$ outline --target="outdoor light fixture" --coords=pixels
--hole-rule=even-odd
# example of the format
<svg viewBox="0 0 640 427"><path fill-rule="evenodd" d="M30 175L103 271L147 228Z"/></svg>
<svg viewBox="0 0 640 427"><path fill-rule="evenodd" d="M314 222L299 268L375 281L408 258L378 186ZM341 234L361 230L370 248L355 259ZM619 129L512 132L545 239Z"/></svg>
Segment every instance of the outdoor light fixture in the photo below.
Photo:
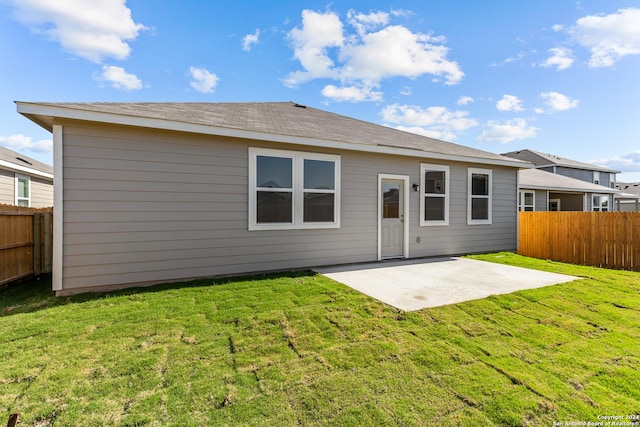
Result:
<svg viewBox="0 0 640 427"><path fill-rule="evenodd" d="M415 184L415 182L412 186L415 192L416 190L416 192L419 191L419 184Z"/></svg>

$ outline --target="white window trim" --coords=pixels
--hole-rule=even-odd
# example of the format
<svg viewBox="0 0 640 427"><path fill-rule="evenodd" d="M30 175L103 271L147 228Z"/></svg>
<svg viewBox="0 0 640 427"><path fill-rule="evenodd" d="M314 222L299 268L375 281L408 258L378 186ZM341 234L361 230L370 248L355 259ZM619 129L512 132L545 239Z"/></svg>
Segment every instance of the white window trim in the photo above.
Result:
<svg viewBox="0 0 640 427"><path fill-rule="evenodd" d="M519 192L518 211L525 211L524 208L528 206L532 206L532 211L535 211L535 191L526 190L522 190ZM526 193L530 193L533 195L532 200L532 204L528 205L524 203Z"/></svg>
<svg viewBox="0 0 640 427"><path fill-rule="evenodd" d="M599 185L600 181L600 172L598 171L593 171L593 183Z"/></svg>
<svg viewBox="0 0 640 427"><path fill-rule="evenodd" d="M269 230L303 229L340 228L341 172L340 156L327 154L249 147L249 169L248 173L249 183L249 201L248 231ZM292 159L293 186L292 201L293 214L291 223L257 223L256 213L257 203L257 188L256 183L257 159L259 155L266 156L288 158ZM335 163L334 174L335 190L304 190L304 160L311 160L330 161ZM304 192L330 193L335 194L334 213L334 222L304 222L303 218L304 210ZM272 189L278 192L279 189Z"/></svg>
<svg viewBox="0 0 640 427"><path fill-rule="evenodd" d="M612 211L612 199L611 195L607 194L592 194L591 199L591 210L595 212L608 212ZM602 208L602 203L603 197L606 197L608 201L607 210L603 211ZM598 207L597 205L598 210L596 210L596 207L594 203L594 199L596 196L600 198L600 202Z"/></svg>
<svg viewBox="0 0 640 427"><path fill-rule="evenodd" d="M31 199L32 195L31 182L31 177L29 176L16 173L15 176L15 189L14 187L15 195L14 202L16 206L19 206L19 201L27 200L27 207L31 207ZM28 183L28 197L19 197L19 179L25 179Z"/></svg>
<svg viewBox="0 0 640 427"><path fill-rule="evenodd" d="M445 165L427 164L423 162L420 166L420 226L449 226L449 221L450 177L450 167ZM444 211L444 220L425 220L425 199L427 195L425 185L425 171L441 171L445 172L445 194L435 194L429 193L429 197L441 197L445 199Z"/></svg>
<svg viewBox="0 0 640 427"><path fill-rule="evenodd" d="M488 225L492 224L492 215L493 193L492 189L493 185L492 174L492 169L468 168L468 181L467 214L467 225ZM472 195L472 178L473 174L481 174L488 175L489 182L488 185L488 196ZM477 219L472 219L472 198L484 198L488 199L488 218L479 220Z"/></svg>

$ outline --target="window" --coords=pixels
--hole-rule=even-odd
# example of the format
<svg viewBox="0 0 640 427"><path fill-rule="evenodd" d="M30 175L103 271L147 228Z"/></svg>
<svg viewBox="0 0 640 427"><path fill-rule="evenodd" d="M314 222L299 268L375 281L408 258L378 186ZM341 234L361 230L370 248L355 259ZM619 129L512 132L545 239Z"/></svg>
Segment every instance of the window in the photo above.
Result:
<svg viewBox="0 0 640 427"><path fill-rule="evenodd" d="M267 149L249 148L249 230L261 230L311 228L339 228L340 197L339 193L340 171L340 156Z"/></svg>
<svg viewBox="0 0 640 427"><path fill-rule="evenodd" d="M15 177L15 205L19 206L30 207L31 205L31 191L30 187L31 181L29 176L25 176L16 174Z"/></svg>
<svg viewBox="0 0 640 427"><path fill-rule="evenodd" d="M449 225L449 166L426 164L421 164L421 180L420 189L421 193L420 206L421 217L420 222L420 226L426 226Z"/></svg>
<svg viewBox="0 0 640 427"><path fill-rule="evenodd" d="M487 169L468 168L468 225L483 224L492 224L492 171Z"/></svg>
<svg viewBox="0 0 640 427"><path fill-rule="evenodd" d="M519 211L535 211L535 193L530 191L521 191L519 194Z"/></svg>
<svg viewBox="0 0 640 427"><path fill-rule="evenodd" d="M593 171L593 183L597 185L599 185L600 181L600 172L598 171Z"/></svg>
<svg viewBox="0 0 640 427"><path fill-rule="evenodd" d="M605 212L610 210L609 203L609 196L607 195L593 195L592 200L593 201L592 206L592 210L595 211Z"/></svg>

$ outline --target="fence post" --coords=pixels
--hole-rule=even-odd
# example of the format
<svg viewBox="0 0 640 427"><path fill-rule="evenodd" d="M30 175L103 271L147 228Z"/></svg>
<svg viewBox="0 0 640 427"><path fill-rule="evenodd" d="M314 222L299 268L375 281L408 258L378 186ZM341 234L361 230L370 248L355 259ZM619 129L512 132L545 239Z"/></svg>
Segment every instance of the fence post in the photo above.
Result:
<svg viewBox="0 0 640 427"><path fill-rule="evenodd" d="M51 230L52 230L51 224L52 214L51 212L46 212L42 215L44 215L44 262L43 273L50 273L52 270L52 234Z"/></svg>
<svg viewBox="0 0 640 427"><path fill-rule="evenodd" d="M33 213L33 271L36 276L41 274L42 259L41 242L41 232L42 214L37 213Z"/></svg>

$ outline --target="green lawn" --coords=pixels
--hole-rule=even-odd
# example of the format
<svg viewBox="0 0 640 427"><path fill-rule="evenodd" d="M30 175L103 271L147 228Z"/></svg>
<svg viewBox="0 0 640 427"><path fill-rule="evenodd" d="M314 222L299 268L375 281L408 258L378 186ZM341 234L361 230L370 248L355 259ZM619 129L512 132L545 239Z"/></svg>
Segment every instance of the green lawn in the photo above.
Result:
<svg viewBox="0 0 640 427"><path fill-rule="evenodd" d="M640 413L640 274L555 263L504 253L473 257L586 277L576 282L411 313L404 313L312 272L158 286L151 288L69 298L53 298L46 282L0 290L0 425L5 425L10 413L19 412L22 426L144 425L161 426L263 425L272 427L285 425L380 426L393 425L552 426L554 422L597 422L599 415L625 416Z"/></svg>

